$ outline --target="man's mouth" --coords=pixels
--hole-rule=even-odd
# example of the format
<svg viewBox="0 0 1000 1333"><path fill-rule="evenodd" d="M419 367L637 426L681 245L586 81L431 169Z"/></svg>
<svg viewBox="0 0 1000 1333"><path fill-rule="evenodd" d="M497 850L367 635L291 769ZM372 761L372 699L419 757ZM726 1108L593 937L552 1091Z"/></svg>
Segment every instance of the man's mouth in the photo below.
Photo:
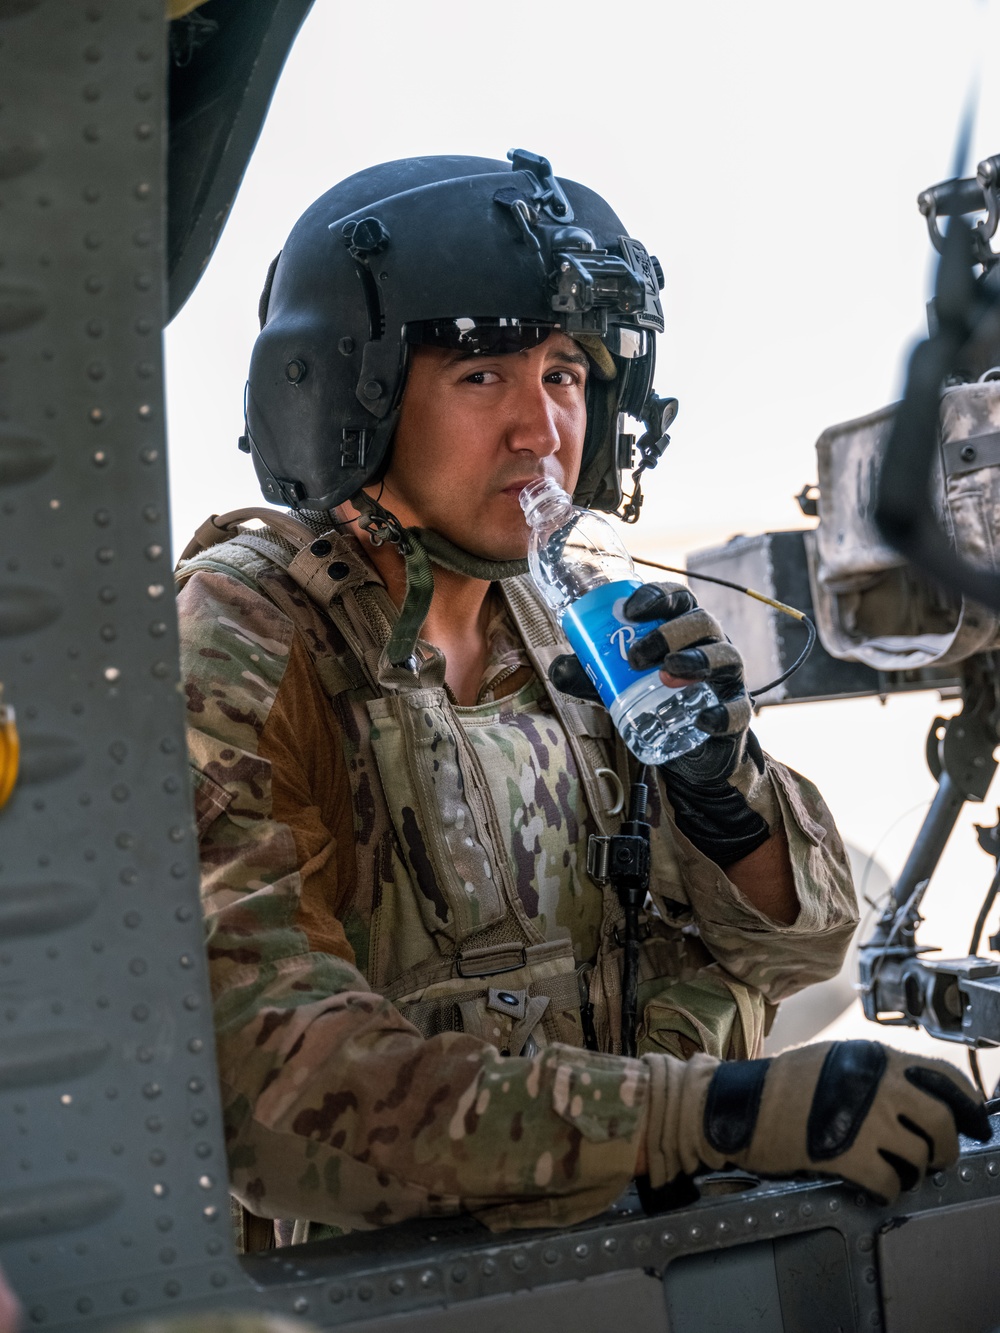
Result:
<svg viewBox="0 0 1000 1333"><path fill-rule="evenodd" d="M521 492L534 481L538 480L538 476L536 475L510 482L505 486L501 488L501 493L509 496L514 499L519 499Z"/></svg>

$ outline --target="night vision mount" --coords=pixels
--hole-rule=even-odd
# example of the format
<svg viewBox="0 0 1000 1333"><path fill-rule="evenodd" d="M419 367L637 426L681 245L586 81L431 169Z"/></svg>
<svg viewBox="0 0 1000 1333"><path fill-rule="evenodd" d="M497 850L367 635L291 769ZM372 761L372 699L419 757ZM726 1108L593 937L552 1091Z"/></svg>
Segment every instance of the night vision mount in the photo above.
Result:
<svg viewBox="0 0 1000 1333"><path fill-rule="evenodd" d="M536 186L530 199L515 185L505 186L494 194L495 202L510 209L526 244L538 254L551 291L551 307L568 333L589 332L606 339L612 337L610 350L627 357L639 355L642 347L641 331L663 332L664 322L659 293L664 283L662 268L639 241L624 235L618 238L624 258L599 247L590 231L574 224L574 211L546 158L518 149L508 153L514 173L524 173ZM622 324L639 326L633 331L634 344L623 338ZM613 329L619 325L618 345L614 344Z"/></svg>

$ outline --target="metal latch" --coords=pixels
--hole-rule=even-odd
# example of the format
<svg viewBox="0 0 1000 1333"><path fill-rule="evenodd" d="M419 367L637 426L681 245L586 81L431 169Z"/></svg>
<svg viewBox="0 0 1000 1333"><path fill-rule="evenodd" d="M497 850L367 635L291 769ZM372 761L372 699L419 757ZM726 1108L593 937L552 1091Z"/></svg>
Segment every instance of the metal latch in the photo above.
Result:
<svg viewBox="0 0 1000 1333"><path fill-rule="evenodd" d="M610 851L611 837L599 835L591 835L588 840L586 863L586 872L595 884L603 886L609 882Z"/></svg>
<svg viewBox="0 0 1000 1333"><path fill-rule="evenodd" d="M3 688L0 684L0 810L6 805L12 794L17 780L20 763L20 743L15 720L15 713L13 707L2 703Z"/></svg>

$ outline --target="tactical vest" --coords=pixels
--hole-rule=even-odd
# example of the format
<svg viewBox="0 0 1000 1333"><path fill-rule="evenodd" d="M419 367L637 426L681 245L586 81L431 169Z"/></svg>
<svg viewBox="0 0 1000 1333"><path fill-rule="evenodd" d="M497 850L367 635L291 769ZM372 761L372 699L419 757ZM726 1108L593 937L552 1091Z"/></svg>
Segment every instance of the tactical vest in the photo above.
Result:
<svg viewBox="0 0 1000 1333"><path fill-rule="evenodd" d="M371 988L386 996L426 1036L449 1030L466 1031L515 1056L554 1041L620 1053L621 969L624 917L615 892L585 875L587 834L617 831L630 778L630 759L604 708L560 694L548 681L548 666L567 647L527 577L504 580L499 587L537 675L531 685L495 704L458 709L444 687L445 661L440 651L422 642L412 669L391 666L384 651L396 613L388 593L354 542L331 530L319 536L290 516L275 511L241 511L204 524L183 555L177 578L182 583L199 569L225 572L269 598L294 623L341 725L353 798L360 910L347 912L343 924ZM674 849L670 836L653 838L650 892L659 911L642 922L639 1048L689 1055L694 1048L737 1059L760 1053L765 1008L759 995L721 971L698 939L687 903L677 897L678 875L666 873ZM525 882L536 879L541 858L559 849L583 905L578 912L594 945L582 959L574 955L573 931L561 924L547 939L544 921L525 903ZM536 860L519 874L514 853L519 782L530 769L538 777L540 743L547 750L549 787L563 792L563 829L540 828L522 844ZM664 817L654 785L649 819L655 827ZM267 528L246 530L238 526L253 516L265 520Z"/></svg>

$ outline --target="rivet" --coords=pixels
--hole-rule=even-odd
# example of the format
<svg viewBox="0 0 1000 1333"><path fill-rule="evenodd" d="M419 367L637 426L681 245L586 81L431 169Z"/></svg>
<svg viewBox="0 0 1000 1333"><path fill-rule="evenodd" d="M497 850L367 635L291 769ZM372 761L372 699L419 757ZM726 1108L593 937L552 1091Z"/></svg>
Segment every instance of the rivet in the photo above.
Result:
<svg viewBox="0 0 1000 1333"><path fill-rule="evenodd" d="M293 1303L293 1309L295 1313L301 1315L306 1313L309 1308L309 1301L303 1296L298 1296Z"/></svg>
<svg viewBox="0 0 1000 1333"><path fill-rule="evenodd" d="M359 1286L357 1293L359 1300L366 1302L371 1300L374 1294L373 1288L366 1284Z"/></svg>
<svg viewBox="0 0 1000 1333"><path fill-rule="evenodd" d="M943 1188L946 1183L946 1178L943 1172L936 1172L932 1177L932 1182L936 1188Z"/></svg>
<svg viewBox="0 0 1000 1333"><path fill-rule="evenodd" d="M429 1288L435 1284L437 1274L433 1270L427 1269L420 1276L420 1284L424 1289Z"/></svg>
<svg viewBox="0 0 1000 1333"><path fill-rule="evenodd" d="M342 355L347 356L352 354L355 349L355 342L353 338L349 336L344 336L338 342L338 349Z"/></svg>
<svg viewBox="0 0 1000 1333"><path fill-rule="evenodd" d="M610 1254L616 1252L618 1248L618 1240L612 1237L603 1240L602 1247L605 1252Z"/></svg>
<svg viewBox="0 0 1000 1333"><path fill-rule="evenodd" d="M974 1177L974 1172L970 1166L967 1165L960 1168L959 1176L962 1181L966 1183L970 1182Z"/></svg>
<svg viewBox="0 0 1000 1333"><path fill-rule="evenodd" d="M974 446L970 445L967 445L962 448L960 456L962 460L968 462L976 458L976 450Z"/></svg>
<svg viewBox="0 0 1000 1333"><path fill-rule="evenodd" d="M305 363L298 359L292 359L285 365L285 375L286 379L289 383L298 384L305 378L307 370Z"/></svg>
<svg viewBox="0 0 1000 1333"><path fill-rule="evenodd" d="M829 1200L828 1205L829 1212L835 1212L839 1211L840 1205L840 1201L834 1198Z"/></svg>
<svg viewBox="0 0 1000 1333"><path fill-rule="evenodd" d="M480 1270L483 1276L490 1277L495 1276L497 1272L497 1263L492 1259L487 1259L482 1262Z"/></svg>
<svg viewBox="0 0 1000 1333"><path fill-rule="evenodd" d="M992 1160L987 1163L986 1171L989 1176L994 1177L1000 1172L1000 1164L998 1164L996 1160Z"/></svg>
<svg viewBox="0 0 1000 1333"><path fill-rule="evenodd" d="M397 1276L390 1280L388 1287L391 1294L396 1295L402 1294L405 1290L405 1280L401 1277ZM454 1280L454 1272L452 1275Z"/></svg>
<svg viewBox="0 0 1000 1333"><path fill-rule="evenodd" d="M365 398L371 401L379 399L383 392L383 385L378 381L373 379L366 381L362 387L362 393Z"/></svg>
<svg viewBox="0 0 1000 1333"><path fill-rule="evenodd" d="M660 1238L661 1244L667 1247L673 1247L677 1242L677 1238L675 1234L669 1230L662 1232Z"/></svg>
<svg viewBox="0 0 1000 1333"><path fill-rule="evenodd" d="M864 1277L865 1282L869 1284L874 1284L876 1280L876 1273L874 1268L869 1268L865 1270Z"/></svg>
<svg viewBox="0 0 1000 1333"><path fill-rule="evenodd" d="M345 1294L344 1289L338 1286L333 1286L328 1293L328 1298L332 1303L337 1304L341 1303L343 1301Z"/></svg>
<svg viewBox="0 0 1000 1333"><path fill-rule="evenodd" d="M152 126L148 123L143 122L136 125L136 137L141 140L145 140L151 137L152 131Z"/></svg>
<svg viewBox="0 0 1000 1333"><path fill-rule="evenodd" d="M749 1228L756 1228L758 1224L758 1220L755 1214L746 1214L743 1224Z"/></svg>
<svg viewBox="0 0 1000 1333"><path fill-rule="evenodd" d="M858 1250L863 1253L866 1253L871 1251L873 1247L873 1241L872 1237L866 1235L859 1238L857 1245Z"/></svg>
<svg viewBox="0 0 1000 1333"><path fill-rule="evenodd" d="M811 1217L813 1213L813 1208L811 1204L807 1203L803 1203L800 1210L801 1216L805 1218Z"/></svg>
<svg viewBox="0 0 1000 1333"><path fill-rule="evenodd" d="M773 1221L778 1224L784 1223L786 1219L786 1215L784 1209L775 1209L772 1215Z"/></svg>
<svg viewBox="0 0 1000 1333"><path fill-rule="evenodd" d="M332 545L328 540L321 538L313 542L310 547L311 553L318 557L327 556L332 549Z"/></svg>
<svg viewBox="0 0 1000 1333"><path fill-rule="evenodd" d="M523 1271L527 1269L529 1262L527 1255L522 1252L516 1252L511 1259L511 1266L517 1271Z"/></svg>
<svg viewBox="0 0 1000 1333"><path fill-rule="evenodd" d="M574 1257L581 1261L586 1259L589 1254L589 1247L586 1243L580 1242L574 1248Z"/></svg>
<svg viewBox="0 0 1000 1333"><path fill-rule="evenodd" d="M698 1241L703 1237L704 1233L702 1226L697 1223L689 1228L688 1234L690 1239L693 1241Z"/></svg>
<svg viewBox="0 0 1000 1333"><path fill-rule="evenodd" d="M341 580L347 577L350 572L350 568L345 562L339 561L331 564L328 568L327 573L330 578L336 580Z"/></svg>

